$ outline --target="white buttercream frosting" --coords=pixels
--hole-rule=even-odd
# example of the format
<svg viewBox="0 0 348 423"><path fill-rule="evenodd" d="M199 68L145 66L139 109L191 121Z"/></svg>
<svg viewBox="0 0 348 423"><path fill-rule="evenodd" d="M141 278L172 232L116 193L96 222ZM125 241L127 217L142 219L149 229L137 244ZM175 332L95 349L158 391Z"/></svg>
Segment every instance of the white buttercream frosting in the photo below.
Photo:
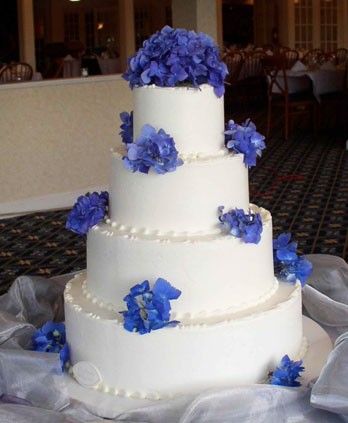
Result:
<svg viewBox="0 0 348 423"><path fill-rule="evenodd" d="M110 223L99 224L87 234L87 283L89 293L103 302L113 304L117 310L122 310L124 297L132 286L147 279L153 284L158 277L166 279L183 293L179 300L172 303L173 313L178 316L195 316L202 313L213 314L218 310L247 308L249 304L258 303L269 296L274 287L272 236L272 222L270 213L251 205L252 210L260 212L263 222L263 230L259 244L246 243L230 235L222 233L217 224L217 230L205 233L172 233L157 231L147 231L122 224L113 227Z"/></svg>
<svg viewBox="0 0 348 423"><path fill-rule="evenodd" d="M182 154L194 154L195 152L214 153L224 147L224 104L223 97L219 98L215 95L213 88L205 83L198 88L182 87L157 87L153 85L135 88L133 92L134 98L134 139L139 135L143 125L150 124L157 130L162 129L173 137L178 151Z"/></svg>
<svg viewBox="0 0 348 423"><path fill-rule="evenodd" d="M202 320L199 324L180 325L174 328L167 328L144 335L127 332L114 312L101 308L87 300L82 294L83 274L67 284L65 292L67 334L71 351L72 366L81 361L86 361L92 364L100 374L103 381L94 388L111 394L123 396L158 399L182 394L198 392L203 389L228 387L236 384L261 382L267 373L278 364L283 355L287 354L291 357L298 358L305 353L305 344L302 337L301 296L301 285L280 284L277 293L261 305L240 313L228 316L216 323ZM167 370L175 368L175 373Z"/></svg>
<svg viewBox="0 0 348 423"><path fill-rule="evenodd" d="M249 204L248 177L248 170L245 166L242 154L232 154L219 151L213 155L205 155L200 158L187 158L183 165L173 171L160 176L151 169L148 174L137 172L133 173L125 168L122 159L122 154L117 152L112 153L110 194L110 220L122 222L135 227L143 227L151 230L183 232L202 231L211 231L216 227L218 207L224 205L226 209L237 208L247 209Z"/></svg>

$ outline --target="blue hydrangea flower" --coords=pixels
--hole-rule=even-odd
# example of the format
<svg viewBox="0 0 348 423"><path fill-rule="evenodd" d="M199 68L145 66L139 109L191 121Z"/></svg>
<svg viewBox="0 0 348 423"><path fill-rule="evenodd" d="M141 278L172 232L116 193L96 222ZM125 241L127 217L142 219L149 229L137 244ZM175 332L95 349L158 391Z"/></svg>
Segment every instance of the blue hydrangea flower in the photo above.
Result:
<svg viewBox="0 0 348 423"><path fill-rule="evenodd" d="M297 259L297 255L296 253L297 247L297 243L293 241L290 242L291 237L291 233L281 233L277 239L273 240L273 248L275 252L275 256L276 260L284 262L291 262Z"/></svg>
<svg viewBox="0 0 348 423"><path fill-rule="evenodd" d="M181 291L175 288L168 282L164 279L158 278L154 285L152 291L147 280L132 287L128 295L124 299L127 305L127 310L120 312L124 318L124 328L131 332L137 332L143 334L168 326L173 326L179 323L178 321L170 321L170 312L171 308L170 301L179 298Z"/></svg>
<svg viewBox="0 0 348 423"><path fill-rule="evenodd" d="M249 168L256 165L256 159L262 155L262 150L265 149L265 137L257 132L255 124L248 118L242 125L240 125L231 120L226 124L225 139L225 144L228 149L237 153L242 153L244 156L244 162Z"/></svg>
<svg viewBox="0 0 348 423"><path fill-rule="evenodd" d="M303 288L308 278L312 272L312 263L303 256L298 256L296 251L297 249L297 243L291 240L291 233L281 233L277 239L273 240L274 260L274 268L276 276L282 280L287 282L294 283L299 280Z"/></svg>
<svg viewBox="0 0 348 423"><path fill-rule="evenodd" d="M123 159L124 165L127 169L133 172L139 171L143 173L148 173L151 167L157 174L163 174L175 171L177 167L183 164L182 160L178 156L178 151L176 150L173 138L162 129L157 132L151 125L144 125L139 136L135 142L126 144L127 154Z"/></svg>
<svg viewBox="0 0 348 423"><path fill-rule="evenodd" d="M120 113L120 118L122 122L123 123L119 126L121 130L119 134L121 135L122 141L125 144L134 142L133 141L133 111L130 112L132 113L125 112Z"/></svg>
<svg viewBox="0 0 348 423"><path fill-rule="evenodd" d="M295 283L298 279L301 283L302 287L304 286L308 278L312 272L312 263L308 260L301 256L291 262L282 263L278 272L278 276L283 280L291 283Z"/></svg>
<svg viewBox="0 0 348 423"><path fill-rule="evenodd" d="M280 364L270 375L269 383L273 385L278 385L290 387L297 387L302 385L297 379L301 376L300 375L304 370L303 364L302 360L298 361L292 361L286 354L281 360Z"/></svg>
<svg viewBox="0 0 348 423"><path fill-rule="evenodd" d="M99 195L97 192L89 193L83 196L78 197L77 201L68 216L66 224L66 228L80 235L83 235L87 233L89 229L104 219L107 214L109 198L108 192L103 191Z"/></svg>
<svg viewBox="0 0 348 423"><path fill-rule="evenodd" d="M240 238L246 243L253 243L258 244L261 238L261 235L263 228L261 216L259 213L252 213L250 210L247 214L241 209L236 208L226 213L223 213L224 207L222 206L218 208L219 220L226 232L238 238Z"/></svg>
<svg viewBox="0 0 348 423"><path fill-rule="evenodd" d="M37 351L53 353L59 353L62 366L64 369L64 365L69 361L69 348L66 340L65 325L62 323L56 323L52 321L48 321L40 328L35 331L32 337L33 350Z"/></svg>
<svg viewBox="0 0 348 423"><path fill-rule="evenodd" d="M128 81L131 87L149 85L154 84L161 87L171 87L181 85L190 85L197 87L202 84L207 83L214 87L215 94L220 98L224 93L224 80L228 72L226 64L220 60L220 56L218 48L212 38L205 34L183 29L174 29L166 25L162 30L157 32L144 42L142 48L133 56L128 60L128 68L123 77Z"/></svg>

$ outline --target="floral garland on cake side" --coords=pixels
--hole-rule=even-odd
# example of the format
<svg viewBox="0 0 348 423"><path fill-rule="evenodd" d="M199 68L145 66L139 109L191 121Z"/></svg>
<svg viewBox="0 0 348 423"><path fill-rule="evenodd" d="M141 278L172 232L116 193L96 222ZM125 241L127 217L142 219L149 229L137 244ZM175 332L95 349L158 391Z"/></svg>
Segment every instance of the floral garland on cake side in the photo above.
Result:
<svg viewBox="0 0 348 423"><path fill-rule="evenodd" d="M169 282L162 278L158 278L150 290L150 285L148 280L145 281L132 287L128 295L124 297L128 310L119 312L124 316L124 328L128 331L133 332L137 332L142 335L164 327L177 325L179 321L170 321L170 312L171 308L170 301L175 300L180 297L181 291L172 286Z"/></svg>
<svg viewBox="0 0 348 423"><path fill-rule="evenodd" d="M66 340L66 336L65 327L64 323L56 323L52 321L48 321L40 328L35 331L32 337L33 350L35 351L53 353L59 353L62 369L63 370L66 364L70 358L69 348Z"/></svg>
<svg viewBox="0 0 348 423"><path fill-rule="evenodd" d="M220 206L218 209L218 217L222 227L223 231L229 234L241 239L244 243L253 243L258 244L261 239L261 235L263 228L261 216L259 213L254 213L250 211L246 213L241 209L236 208L223 214L224 206Z"/></svg>
<svg viewBox="0 0 348 423"><path fill-rule="evenodd" d="M195 87L207 83L213 87L216 96L220 97L225 93L224 80L228 73L227 65L221 61L219 49L212 38L206 34L184 29L174 29L166 25L162 30L157 32L144 42L142 47L128 61L128 67L123 76L129 83L131 88L149 85L154 85L162 87L191 86Z"/></svg>
<svg viewBox="0 0 348 423"><path fill-rule="evenodd" d="M294 283L298 280L301 282L302 287L304 286L312 272L313 267L311 262L304 257L297 254L297 242L291 240L291 233L283 233L273 240L274 270L277 277L282 280L287 282Z"/></svg>
<svg viewBox="0 0 348 423"><path fill-rule="evenodd" d="M90 228L91 228L102 221L107 216L109 205L109 196L108 192L104 191L100 193L95 192L85 194L87 195L79 196L67 218L66 225L66 229L70 230L80 235L86 235Z"/></svg>
<svg viewBox="0 0 348 423"><path fill-rule="evenodd" d="M262 152L266 147L264 140L266 138L258 132L257 132L255 124L248 118L245 122L240 125L231 120L227 123L225 133L225 143L226 147L229 151L245 155L244 156L244 162L247 167L250 168L256 165L257 156L261 158Z"/></svg>

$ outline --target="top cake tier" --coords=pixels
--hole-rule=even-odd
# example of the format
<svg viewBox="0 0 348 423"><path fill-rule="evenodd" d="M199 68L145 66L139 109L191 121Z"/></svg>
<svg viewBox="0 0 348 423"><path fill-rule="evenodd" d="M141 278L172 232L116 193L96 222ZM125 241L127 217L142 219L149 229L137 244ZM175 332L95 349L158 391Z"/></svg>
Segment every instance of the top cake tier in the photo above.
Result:
<svg viewBox="0 0 348 423"><path fill-rule="evenodd" d="M138 137L144 124L150 124L158 130L162 129L174 139L176 148L181 156L200 153L214 155L224 148L224 108L223 97L217 98L211 85L203 84L199 88L185 87L158 87L154 85L134 88L134 140Z"/></svg>

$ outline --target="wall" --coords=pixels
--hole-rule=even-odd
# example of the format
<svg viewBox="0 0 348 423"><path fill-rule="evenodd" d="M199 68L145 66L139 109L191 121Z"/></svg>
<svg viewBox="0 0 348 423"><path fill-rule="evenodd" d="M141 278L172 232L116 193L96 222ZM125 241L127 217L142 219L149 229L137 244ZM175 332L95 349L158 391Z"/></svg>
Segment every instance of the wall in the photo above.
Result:
<svg viewBox="0 0 348 423"><path fill-rule="evenodd" d="M4 203L40 196L83 190L88 187L93 187L108 184L110 148L120 143L119 130L119 113L125 110L130 111L132 107L132 94L126 82L118 75L106 76L14 84L0 85L0 103L5 104L0 115L1 141L0 148L0 206Z"/></svg>

